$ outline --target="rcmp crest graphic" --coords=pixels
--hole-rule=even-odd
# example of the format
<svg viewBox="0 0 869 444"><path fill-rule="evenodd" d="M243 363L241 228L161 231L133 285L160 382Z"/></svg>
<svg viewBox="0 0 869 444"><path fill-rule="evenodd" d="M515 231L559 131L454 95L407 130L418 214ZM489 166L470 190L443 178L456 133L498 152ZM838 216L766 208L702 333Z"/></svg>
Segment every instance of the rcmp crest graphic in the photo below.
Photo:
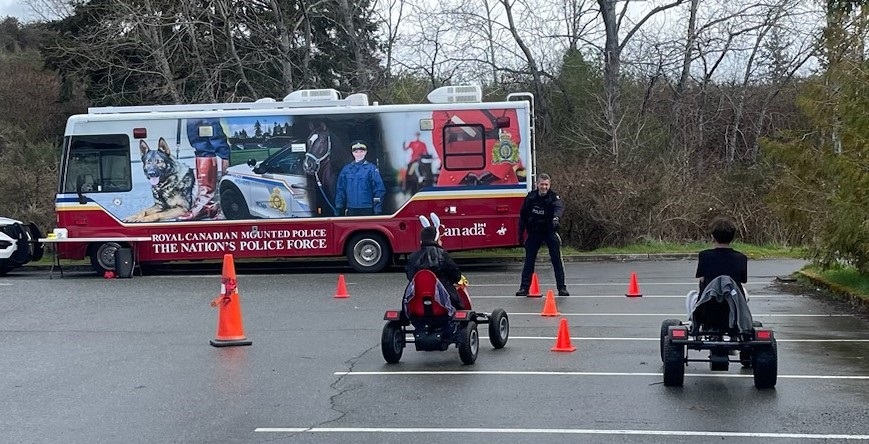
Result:
<svg viewBox="0 0 869 444"><path fill-rule="evenodd" d="M270 197L270 203L271 207L285 213L287 209L287 204L280 192L279 188L275 187Z"/></svg>
<svg viewBox="0 0 869 444"><path fill-rule="evenodd" d="M512 139L512 135L506 131L502 131L498 140L493 147L492 158L493 164L507 163L516 164L519 160L519 151L518 146Z"/></svg>

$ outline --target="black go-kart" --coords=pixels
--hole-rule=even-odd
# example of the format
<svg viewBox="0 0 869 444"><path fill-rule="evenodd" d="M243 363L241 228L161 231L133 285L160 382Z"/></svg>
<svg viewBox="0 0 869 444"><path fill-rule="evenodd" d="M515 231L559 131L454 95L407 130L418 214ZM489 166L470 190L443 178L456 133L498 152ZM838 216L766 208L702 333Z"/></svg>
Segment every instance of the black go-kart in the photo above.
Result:
<svg viewBox="0 0 869 444"><path fill-rule="evenodd" d="M413 281L413 292L404 305L404 309L386 311L384 318L387 322L383 329L381 341L382 354L387 363L394 364L400 362L406 343L413 343L417 351L445 351L454 343L458 349L461 360L464 364L470 365L475 363L479 349L479 334L476 327L481 324L488 324L489 339L494 349L501 349L506 345L509 335L509 320L505 310L498 308L489 313L477 312L471 309L465 310L455 310L450 316L450 308L445 306L449 301L436 296L438 283L435 275L426 269L415 274ZM466 287L462 285L457 288L464 307L471 307Z"/></svg>
<svg viewBox="0 0 869 444"><path fill-rule="evenodd" d="M708 362L712 371L728 371L731 363L739 363L744 368L752 368L755 387L759 389L769 389L775 387L777 380L777 347L772 329L763 328L762 323L753 321L745 298L736 283L725 277L719 277L712 281L697 301L689 321L683 322L677 319L667 319L661 324L660 350L663 367L664 386L681 387L684 381L685 369L689 362ZM687 356L689 350L708 351L708 358L695 358Z"/></svg>

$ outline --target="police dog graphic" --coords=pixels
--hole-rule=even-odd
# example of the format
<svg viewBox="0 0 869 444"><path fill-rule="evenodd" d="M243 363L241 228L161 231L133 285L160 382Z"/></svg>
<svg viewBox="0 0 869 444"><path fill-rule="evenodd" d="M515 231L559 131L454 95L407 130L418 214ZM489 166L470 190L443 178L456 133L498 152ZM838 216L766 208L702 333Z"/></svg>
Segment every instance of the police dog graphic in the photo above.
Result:
<svg viewBox="0 0 869 444"><path fill-rule="evenodd" d="M158 142L158 149L153 151L145 141L141 140L139 145L144 173L151 186L154 201L154 205L141 211L136 214L125 219L124 222L153 222L174 219L189 211L191 207L194 178L193 170L188 166L171 158L171 151L165 139L161 137Z"/></svg>

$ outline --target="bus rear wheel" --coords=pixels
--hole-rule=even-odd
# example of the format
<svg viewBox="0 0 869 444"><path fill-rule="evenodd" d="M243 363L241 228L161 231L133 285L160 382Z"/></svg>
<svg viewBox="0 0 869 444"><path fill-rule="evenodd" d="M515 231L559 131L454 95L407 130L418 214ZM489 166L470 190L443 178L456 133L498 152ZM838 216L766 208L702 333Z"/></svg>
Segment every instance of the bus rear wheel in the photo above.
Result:
<svg viewBox="0 0 869 444"><path fill-rule="evenodd" d="M118 249L123 248L121 244L114 242L108 242L100 244L92 245L90 249L90 258L92 267L97 273L101 275L108 271L114 271L116 267L115 264L115 253Z"/></svg>
<svg viewBox="0 0 869 444"><path fill-rule="evenodd" d="M390 245L382 235L374 233L362 233L352 236L347 245L347 257L350 264L353 269L358 272L367 272L371 273L378 272L384 269L389 262L392 256Z"/></svg>

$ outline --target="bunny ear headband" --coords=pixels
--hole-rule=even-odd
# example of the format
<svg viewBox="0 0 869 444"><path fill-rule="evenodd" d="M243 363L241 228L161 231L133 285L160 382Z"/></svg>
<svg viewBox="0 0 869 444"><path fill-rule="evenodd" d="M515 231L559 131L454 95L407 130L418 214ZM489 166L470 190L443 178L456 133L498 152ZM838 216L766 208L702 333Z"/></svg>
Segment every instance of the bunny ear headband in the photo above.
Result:
<svg viewBox="0 0 869 444"><path fill-rule="evenodd" d="M435 241L437 241L440 237L440 219L434 212L430 213L431 223L425 216L421 215L419 217L421 224L424 228L429 227L433 225L436 230L436 234Z"/></svg>

